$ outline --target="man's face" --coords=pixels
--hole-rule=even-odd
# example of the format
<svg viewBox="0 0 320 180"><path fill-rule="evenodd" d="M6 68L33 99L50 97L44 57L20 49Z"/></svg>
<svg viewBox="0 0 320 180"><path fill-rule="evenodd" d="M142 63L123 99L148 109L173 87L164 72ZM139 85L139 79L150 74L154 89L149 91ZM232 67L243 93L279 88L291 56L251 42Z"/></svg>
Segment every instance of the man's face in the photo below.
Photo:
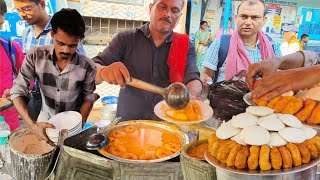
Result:
<svg viewBox="0 0 320 180"><path fill-rule="evenodd" d="M73 36L66 33L64 31L59 28L58 29L56 34L54 34L52 30L51 33L51 35L53 39L55 54L59 61L60 60L71 60L73 56L77 49L78 44L80 41L80 37Z"/></svg>
<svg viewBox="0 0 320 180"><path fill-rule="evenodd" d="M4 23L4 15L1 15L0 13L0 29L1 31Z"/></svg>
<svg viewBox="0 0 320 180"><path fill-rule="evenodd" d="M238 11L238 15L235 16L237 29L241 37L250 37L255 36L258 32L264 25L265 24L267 19L264 15L264 5L259 1L258 1L254 4L248 4L251 2L245 2L240 6Z"/></svg>
<svg viewBox="0 0 320 180"><path fill-rule="evenodd" d="M41 14L45 7L43 1L39 1L41 2L37 4L33 2L27 1L29 0L24 1L20 1L14 0L13 2L14 6L14 10L18 12L19 16L24 20L25 20L27 24L32 25L37 24L41 19Z"/></svg>
<svg viewBox="0 0 320 180"><path fill-rule="evenodd" d="M307 43L309 41L309 37L305 37L303 40L304 43Z"/></svg>
<svg viewBox="0 0 320 180"><path fill-rule="evenodd" d="M150 25L157 31L161 33L166 33L170 32L174 29L178 22L182 14L183 3L182 0L159 0L154 4L150 4L149 9L150 7Z"/></svg>

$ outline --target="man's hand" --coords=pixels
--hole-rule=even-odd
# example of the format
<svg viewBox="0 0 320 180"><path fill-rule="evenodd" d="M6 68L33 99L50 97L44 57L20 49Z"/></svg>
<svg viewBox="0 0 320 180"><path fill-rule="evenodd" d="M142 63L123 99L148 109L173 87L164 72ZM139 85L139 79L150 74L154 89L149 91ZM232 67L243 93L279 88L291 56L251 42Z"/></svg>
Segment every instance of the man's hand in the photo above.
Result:
<svg viewBox="0 0 320 180"><path fill-rule="evenodd" d="M11 101L10 94L10 89L5 89L3 94L2 97L2 98L6 98L7 100Z"/></svg>
<svg viewBox="0 0 320 180"><path fill-rule="evenodd" d="M202 74L201 72L200 79L202 82L204 86L206 86L208 82L212 82L213 81L212 78L213 77L211 77L207 74L204 72Z"/></svg>
<svg viewBox="0 0 320 180"><path fill-rule="evenodd" d="M254 87L253 86L258 76L265 77L269 76L276 72L280 65L280 61L276 58L273 58L266 60L250 65L246 75L246 84L248 88L252 91Z"/></svg>
<svg viewBox="0 0 320 180"><path fill-rule="evenodd" d="M271 76L263 77L260 84L259 82L252 92L252 98L259 98L266 95L267 100L271 100L276 97L286 92L291 91L296 91L307 88L310 88L320 82L320 66L311 66L313 67L308 67L293 69L289 70L279 71L275 73Z"/></svg>
<svg viewBox="0 0 320 180"><path fill-rule="evenodd" d="M128 70L124 65L123 63L119 62L115 62L108 66L102 68L100 72L101 77L102 79L110 84L120 85L121 87L125 87L125 82L130 81L130 75Z"/></svg>
<svg viewBox="0 0 320 180"><path fill-rule="evenodd" d="M42 140L53 146L55 146L55 145L48 137L46 133L46 128L55 128L52 124L45 122L38 122L28 126L32 133L40 140Z"/></svg>

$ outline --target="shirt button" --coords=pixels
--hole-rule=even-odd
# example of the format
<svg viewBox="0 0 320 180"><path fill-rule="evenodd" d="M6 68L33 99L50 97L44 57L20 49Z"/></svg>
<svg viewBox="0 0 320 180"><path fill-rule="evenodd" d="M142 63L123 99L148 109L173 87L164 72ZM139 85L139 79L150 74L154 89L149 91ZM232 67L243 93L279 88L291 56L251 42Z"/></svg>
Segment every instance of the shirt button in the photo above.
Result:
<svg viewBox="0 0 320 180"><path fill-rule="evenodd" d="M60 90L61 89L57 89L58 93Z"/></svg>
<svg viewBox="0 0 320 180"><path fill-rule="evenodd" d="M57 107L60 105L56 104L56 108Z"/></svg>

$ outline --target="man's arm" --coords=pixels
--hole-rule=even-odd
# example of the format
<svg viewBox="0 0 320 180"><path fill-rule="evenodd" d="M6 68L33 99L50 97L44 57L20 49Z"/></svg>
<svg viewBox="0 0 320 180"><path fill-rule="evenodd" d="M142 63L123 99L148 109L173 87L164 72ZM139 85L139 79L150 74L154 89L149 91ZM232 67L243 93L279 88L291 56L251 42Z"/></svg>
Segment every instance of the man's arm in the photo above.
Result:
<svg viewBox="0 0 320 180"><path fill-rule="evenodd" d="M188 88L190 93L190 99L194 99L201 100L202 84L200 80L194 80L190 81L187 85Z"/></svg>
<svg viewBox="0 0 320 180"><path fill-rule="evenodd" d="M83 126L86 122L89 115L92 109L94 103L92 101L86 100L82 103L80 110L80 114L82 115L82 128Z"/></svg>

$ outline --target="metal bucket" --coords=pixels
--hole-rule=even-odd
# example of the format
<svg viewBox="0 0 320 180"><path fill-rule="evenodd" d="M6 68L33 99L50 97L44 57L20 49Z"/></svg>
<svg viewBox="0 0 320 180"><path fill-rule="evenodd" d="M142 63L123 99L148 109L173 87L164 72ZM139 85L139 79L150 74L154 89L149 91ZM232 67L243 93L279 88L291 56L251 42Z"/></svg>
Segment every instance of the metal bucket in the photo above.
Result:
<svg viewBox="0 0 320 180"><path fill-rule="evenodd" d="M205 161L199 160L189 156L188 153L194 147L204 143L208 143L208 139L202 139L204 140L199 140L189 144L183 148L181 152L180 161L184 178L184 180L192 180L196 179L207 180L216 179L216 171L214 167Z"/></svg>
<svg viewBox="0 0 320 180"><path fill-rule="evenodd" d="M18 151L14 148L13 144L18 138L31 134L31 133L32 132L25 128L21 128L16 130L10 135L9 139L9 143L11 163L11 172L14 179L19 180L25 180L27 179L38 180L47 178L53 167L55 157L56 158L55 154L56 148L47 153L39 155L29 154L24 154Z"/></svg>

